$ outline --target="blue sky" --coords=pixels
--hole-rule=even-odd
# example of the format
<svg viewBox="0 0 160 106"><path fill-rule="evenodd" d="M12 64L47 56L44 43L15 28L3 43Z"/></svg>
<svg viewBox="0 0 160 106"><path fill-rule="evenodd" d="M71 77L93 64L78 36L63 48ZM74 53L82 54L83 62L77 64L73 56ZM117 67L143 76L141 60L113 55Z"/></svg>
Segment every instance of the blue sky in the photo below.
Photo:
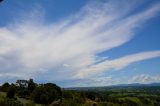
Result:
<svg viewBox="0 0 160 106"><path fill-rule="evenodd" d="M62 87L89 86L105 86L117 84L140 83L145 83L160 82L160 29L160 0L122 0L121 2L117 0L99 0L95 1L89 0L13 0L5 0L0 3L0 79L0 83L7 82L14 82L18 79L27 79L32 78L37 82L41 83L46 82L54 82Z"/></svg>

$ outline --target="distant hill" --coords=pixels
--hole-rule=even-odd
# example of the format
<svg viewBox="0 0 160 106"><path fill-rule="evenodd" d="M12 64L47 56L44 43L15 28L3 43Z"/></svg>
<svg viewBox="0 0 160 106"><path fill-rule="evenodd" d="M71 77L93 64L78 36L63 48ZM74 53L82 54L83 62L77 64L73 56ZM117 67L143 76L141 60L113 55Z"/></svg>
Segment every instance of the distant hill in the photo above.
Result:
<svg viewBox="0 0 160 106"><path fill-rule="evenodd" d="M120 84L111 86L111 87L122 86L134 86L132 87L137 86L143 86L141 87L146 86L160 86L160 83L155 83L145 84L137 83L134 83L130 84Z"/></svg>
<svg viewBox="0 0 160 106"><path fill-rule="evenodd" d="M145 84L137 83L134 83L130 84L121 84L108 86L94 87L75 87L65 88L63 89L70 90L83 90L87 91L92 90L90 91L94 90L103 91L107 91L119 89L129 89L127 88L132 89L140 88L153 87L160 87L160 83L155 83Z"/></svg>

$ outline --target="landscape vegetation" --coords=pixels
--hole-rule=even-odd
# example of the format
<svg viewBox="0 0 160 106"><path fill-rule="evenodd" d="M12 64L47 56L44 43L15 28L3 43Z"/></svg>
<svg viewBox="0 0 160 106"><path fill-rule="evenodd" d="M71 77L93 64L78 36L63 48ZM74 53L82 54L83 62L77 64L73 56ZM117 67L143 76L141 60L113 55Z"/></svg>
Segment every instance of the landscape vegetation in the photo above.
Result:
<svg viewBox="0 0 160 106"><path fill-rule="evenodd" d="M38 84L33 81L33 79L28 79L30 80L17 80L17 82L13 84L5 83L0 87L0 106L160 106L160 88L159 84L144 85L138 84L110 86L106 87L93 87L65 88L61 88L55 84L51 83Z"/></svg>

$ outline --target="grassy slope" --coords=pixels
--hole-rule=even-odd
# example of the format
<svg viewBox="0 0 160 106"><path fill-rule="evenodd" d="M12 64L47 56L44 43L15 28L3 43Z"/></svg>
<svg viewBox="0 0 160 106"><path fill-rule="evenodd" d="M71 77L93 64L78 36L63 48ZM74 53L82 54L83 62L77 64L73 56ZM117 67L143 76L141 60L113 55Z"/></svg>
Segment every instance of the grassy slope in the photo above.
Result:
<svg viewBox="0 0 160 106"><path fill-rule="evenodd" d="M30 100L25 99L17 97L17 100L24 104L31 102ZM0 92L0 98L5 97L6 97L6 92ZM35 105L37 106L41 106L43 105L37 104Z"/></svg>
<svg viewBox="0 0 160 106"><path fill-rule="evenodd" d="M0 97L5 97L6 95L6 93L4 92L0 92Z"/></svg>

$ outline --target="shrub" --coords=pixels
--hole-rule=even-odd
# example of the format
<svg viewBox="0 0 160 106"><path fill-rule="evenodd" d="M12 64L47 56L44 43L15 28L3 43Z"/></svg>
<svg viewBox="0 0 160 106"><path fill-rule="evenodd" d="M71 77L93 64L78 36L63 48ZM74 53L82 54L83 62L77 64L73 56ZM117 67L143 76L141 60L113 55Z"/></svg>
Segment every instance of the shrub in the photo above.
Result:
<svg viewBox="0 0 160 106"><path fill-rule="evenodd" d="M14 98L15 94L15 89L13 87L9 87L8 91L7 92L7 96L6 94L7 98Z"/></svg>
<svg viewBox="0 0 160 106"><path fill-rule="evenodd" d="M61 91L61 89L57 86L56 85L51 83L46 83L48 84L41 85L34 90L32 94L33 101L36 103L43 104L49 104L55 100L60 99L61 99L61 94L62 96Z"/></svg>
<svg viewBox="0 0 160 106"><path fill-rule="evenodd" d="M13 99L1 98L0 101L0 106L23 106L23 104L22 103L18 101Z"/></svg>

